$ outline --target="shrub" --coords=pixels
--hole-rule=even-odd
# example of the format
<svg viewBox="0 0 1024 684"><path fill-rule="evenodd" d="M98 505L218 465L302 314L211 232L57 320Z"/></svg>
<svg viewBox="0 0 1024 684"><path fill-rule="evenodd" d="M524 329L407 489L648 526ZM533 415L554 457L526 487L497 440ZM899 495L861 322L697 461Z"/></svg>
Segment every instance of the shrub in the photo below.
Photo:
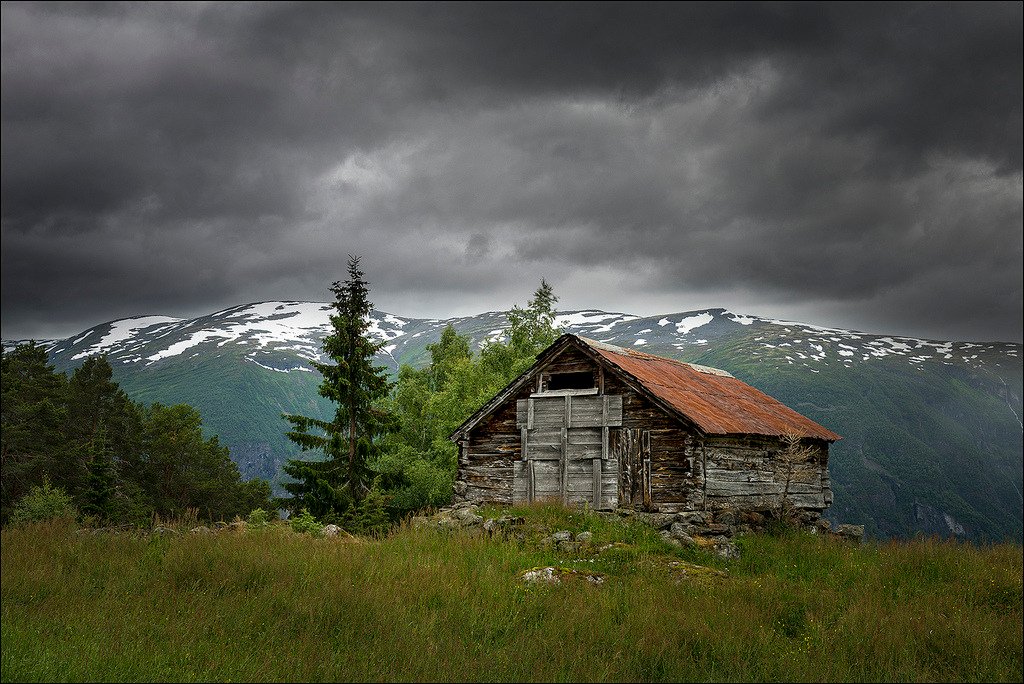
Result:
<svg viewBox="0 0 1024 684"><path fill-rule="evenodd" d="M268 526L270 522L270 517L268 512L262 508L257 508L251 511L247 519L247 523L250 528L256 529Z"/></svg>
<svg viewBox="0 0 1024 684"><path fill-rule="evenodd" d="M292 517L289 522L292 530L298 533L307 533L318 537L322 532L323 527L307 509L303 508L301 513Z"/></svg>
<svg viewBox="0 0 1024 684"><path fill-rule="evenodd" d="M51 486L48 480L44 480L42 486L34 486L14 507L11 517L11 523L17 523L38 522L60 518L74 519L77 515L72 499L62 488Z"/></svg>

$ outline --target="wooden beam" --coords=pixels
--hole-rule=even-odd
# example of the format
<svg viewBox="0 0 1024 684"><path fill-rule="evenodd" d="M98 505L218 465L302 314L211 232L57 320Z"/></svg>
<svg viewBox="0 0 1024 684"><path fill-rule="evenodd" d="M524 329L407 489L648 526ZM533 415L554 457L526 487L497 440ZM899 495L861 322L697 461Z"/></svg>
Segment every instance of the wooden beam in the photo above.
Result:
<svg viewBox="0 0 1024 684"><path fill-rule="evenodd" d="M529 502L535 501L536 495L536 486L535 482L536 478L535 469L535 464L532 460L528 462L528 488L527 497Z"/></svg>
<svg viewBox="0 0 1024 684"><path fill-rule="evenodd" d="M560 489L564 503L568 503L568 490L567 486L568 466L568 429L563 427L561 430L561 448L560 471Z"/></svg>

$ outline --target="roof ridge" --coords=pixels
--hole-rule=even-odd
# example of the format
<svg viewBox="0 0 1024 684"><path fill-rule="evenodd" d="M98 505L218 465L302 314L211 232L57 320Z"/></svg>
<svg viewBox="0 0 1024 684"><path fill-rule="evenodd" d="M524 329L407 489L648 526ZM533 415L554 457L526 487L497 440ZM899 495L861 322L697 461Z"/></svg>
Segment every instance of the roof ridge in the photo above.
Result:
<svg viewBox="0 0 1024 684"><path fill-rule="evenodd" d="M709 366L681 361L670 357L660 356L637 350L626 348L595 340L583 336L577 335L580 340L587 344L596 348L634 358L662 361L667 361L677 365L686 367L701 373L731 378L736 377L727 371Z"/></svg>

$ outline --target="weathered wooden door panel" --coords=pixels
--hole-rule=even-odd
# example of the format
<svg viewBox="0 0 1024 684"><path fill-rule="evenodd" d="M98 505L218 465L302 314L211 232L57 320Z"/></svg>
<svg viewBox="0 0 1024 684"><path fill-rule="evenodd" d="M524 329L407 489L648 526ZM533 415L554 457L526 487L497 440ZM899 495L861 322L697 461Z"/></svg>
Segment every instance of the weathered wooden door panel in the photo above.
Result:
<svg viewBox="0 0 1024 684"><path fill-rule="evenodd" d="M566 503L588 503L595 507L609 507L618 502L615 488L617 464L608 451L608 425L621 425L622 397L603 396L569 395L537 396L517 401L517 424L521 430L522 460L513 471L513 502L518 503L556 497Z"/></svg>
<svg viewBox="0 0 1024 684"><path fill-rule="evenodd" d="M558 499L562 498L562 478L560 461L546 461L534 460L531 465L533 469L533 500Z"/></svg>
<svg viewBox="0 0 1024 684"><path fill-rule="evenodd" d="M638 429L624 428L616 432L612 452L619 464L618 497L620 505L632 506L651 507L651 463L650 432Z"/></svg>

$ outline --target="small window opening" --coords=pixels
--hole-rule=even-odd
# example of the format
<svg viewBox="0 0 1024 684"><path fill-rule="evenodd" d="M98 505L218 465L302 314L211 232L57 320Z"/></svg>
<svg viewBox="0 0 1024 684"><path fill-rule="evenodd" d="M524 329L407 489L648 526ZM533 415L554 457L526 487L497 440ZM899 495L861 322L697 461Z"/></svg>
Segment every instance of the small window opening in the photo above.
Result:
<svg viewBox="0 0 1024 684"><path fill-rule="evenodd" d="M555 390L576 389L589 389L595 387L594 374L588 371L582 372L573 372L552 374L548 379L547 389L551 391Z"/></svg>

